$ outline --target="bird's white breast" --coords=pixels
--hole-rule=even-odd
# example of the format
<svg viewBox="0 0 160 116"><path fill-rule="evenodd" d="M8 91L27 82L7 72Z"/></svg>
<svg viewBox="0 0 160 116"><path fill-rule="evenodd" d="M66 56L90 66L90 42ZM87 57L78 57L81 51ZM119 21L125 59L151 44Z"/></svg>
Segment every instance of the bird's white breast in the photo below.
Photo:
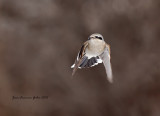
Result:
<svg viewBox="0 0 160 116"><path fill-rule="evenodd" d="M86 55L90 58L91 57L95 57L101 54L101 52L102 54L106 45L104 41L96 39L91 39L90 41L89 39L88 45L86 49Z"/></svg>

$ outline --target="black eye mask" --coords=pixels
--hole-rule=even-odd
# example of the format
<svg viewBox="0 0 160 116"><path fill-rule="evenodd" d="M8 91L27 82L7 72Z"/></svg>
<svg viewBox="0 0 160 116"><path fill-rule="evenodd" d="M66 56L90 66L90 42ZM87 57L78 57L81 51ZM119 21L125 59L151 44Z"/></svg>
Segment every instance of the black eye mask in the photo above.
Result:
<svg viewBox="0 0 160 116"><path fill-rule="evenodd" d="M102 40L102 37L95 36L96 38Z"/></svg>

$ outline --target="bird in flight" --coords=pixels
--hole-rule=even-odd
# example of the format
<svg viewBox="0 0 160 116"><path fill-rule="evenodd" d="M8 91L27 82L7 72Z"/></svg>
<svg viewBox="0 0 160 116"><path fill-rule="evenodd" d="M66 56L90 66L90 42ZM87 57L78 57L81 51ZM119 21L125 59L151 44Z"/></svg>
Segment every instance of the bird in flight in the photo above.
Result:
<svg viewBox="0 0 160 116"><path fill-rule="evenodd" d="M113 82L112 75L112 70L110 60L111 59L110 54L110 47L104 40L102 35L97 33L90 35L88 39L82 46L78 54L74 64L70 67L73 68L72 76L73 76L78 68L87 68L92 67L96 65L98 65L98 63L102 63L103 62L106 72L108 81L111 82Z"/></svg>

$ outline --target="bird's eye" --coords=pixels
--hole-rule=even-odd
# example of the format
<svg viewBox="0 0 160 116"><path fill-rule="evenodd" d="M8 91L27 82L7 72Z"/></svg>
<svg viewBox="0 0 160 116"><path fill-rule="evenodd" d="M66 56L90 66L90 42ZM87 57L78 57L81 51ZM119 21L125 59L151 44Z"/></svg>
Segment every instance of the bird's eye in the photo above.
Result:
<svg viewBox="0 0 160 116"><path fill-rule="evenodd" d="M101 40L102 40L102 37L96 36L94 37Z"/></svg>
<svg viewBox="0 0 160 116"><path fill-rule="evenodd" d="M96 38L102 40L102 37L96 36L95 35Z"/></svg>
<svg viewBox="0 0 160 116"><path fill-rule="evenodd" d="M102 37L97 37L101 40L102 40Z"/></svg>

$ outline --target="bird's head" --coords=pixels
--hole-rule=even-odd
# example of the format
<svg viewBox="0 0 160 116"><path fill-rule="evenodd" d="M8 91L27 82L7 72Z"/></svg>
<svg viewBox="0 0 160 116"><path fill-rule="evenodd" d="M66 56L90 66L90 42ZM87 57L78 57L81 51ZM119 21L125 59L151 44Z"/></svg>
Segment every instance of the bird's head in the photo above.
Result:
<svg viewBox="0 0 160 116"><path fill-rule="evenodd" d="M88 39L88 40L93 39L95 39L104 40L102 35L97 33L93 33L95 34L90 35Z"/></svg>

